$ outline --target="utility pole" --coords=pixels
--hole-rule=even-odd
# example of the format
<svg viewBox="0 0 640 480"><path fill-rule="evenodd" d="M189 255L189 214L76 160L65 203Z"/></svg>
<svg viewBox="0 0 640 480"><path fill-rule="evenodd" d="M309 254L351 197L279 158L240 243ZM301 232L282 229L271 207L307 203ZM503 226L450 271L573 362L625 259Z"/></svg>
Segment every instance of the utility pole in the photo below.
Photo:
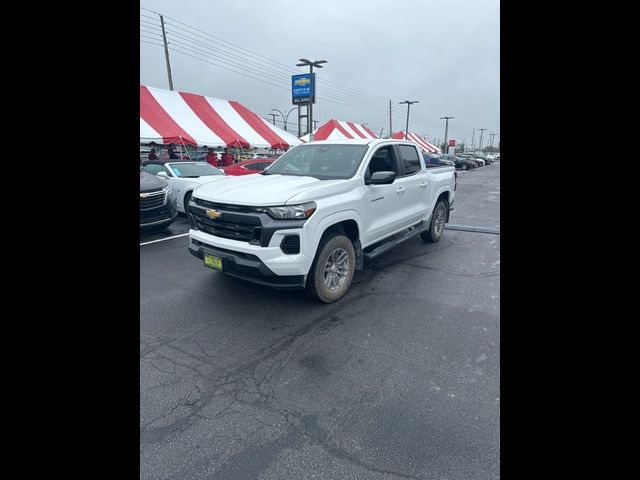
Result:
<svg viewBox="0 0 640 480"><path fill-rule="evenodd" d="M276 115L272 113L268 114L268 115L272 116L273 122L272 121L273 125L277 124L275 123L275 119Z"/></svg>
<svg viewBox="0 0 640 480"><path fill-rule="evenodd" d="M474 140L475 132L475 128L473 128L473 131L471 145L471 150L473 150L474 146Z"/></svg>
<svg viewBox="0 0 640 480"><path fill-rule="evenodd" d="M398 103L401 104L407 104L407 119L406 123L405 140L407 140L409 131L409 117L410 107L412 104L419 103L419 101L412 101L406 100Z"/></svg>
<svg viewBox="0 0 640 480"><path fill-rule="evenodd" d="M493 147L493 143L495 136L496 136L499 134L491 132L493 133L490 134L491 137L490 146Z"/></svg>
<svg viewBox="0 0 640 480"><path fill-rule="evenodd" d="M439 119L445 119L445 132L444 139L445 147L445 151L448 153L447 139L448 135L448 120L451 119L456 118L454 117L448 117L444 116L446 117L442 117Z"/></svg>
<svg viewBox="0 0 640 480"><path fill-rule="evenodd" d="M313 76L313 67L324 68L320 65L328 62L325 60L315 61L311 61L303 58L298 60L302 63L296 64L296 66L310 66L310 74L312 83L311 100L308 105L308 115L307 122L309 137L309 141L314 141L313 129L312 131L313 119L312 117L313 113L313 101L315 97L315 82Z"/></svg>
<svg viewBox="0 0 640 480"><path fill-rule="evenodd" d="M173 86L169 55L168 46L165 29L164 20L162 15L159 15L161 23L164 47L166 63L169 85L170 90L173 90Z"/></svg>
<svg viewBox="0 0 640 480"><path fill-rule="evenodd" d="M484 131L488 129L484 128L481 128L483 129L479 129L481 133L480 134L479 145L478 150L481 150L482 146L482 142L483 134Z"/></svg>
<svg viewBox="0 0 640 480"><path fill-rule="evenodd" d="M390 99L389 102L389 124L390 138L393 134L392 125L392 103Z"/></svg>

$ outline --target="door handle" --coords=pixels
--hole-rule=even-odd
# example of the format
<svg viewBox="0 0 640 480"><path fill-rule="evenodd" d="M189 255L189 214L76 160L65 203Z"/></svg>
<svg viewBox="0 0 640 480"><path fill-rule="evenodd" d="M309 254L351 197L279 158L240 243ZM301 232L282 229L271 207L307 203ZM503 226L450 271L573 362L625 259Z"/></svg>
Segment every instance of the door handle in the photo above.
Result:
<svg viewBox="0 0 640 480"><path fill-rule="evenodd" d="M397 193L401 194L404 193L405 189L404 187L400 186L399 188L398 186Z"/></svg>
<svg viewBox="0 0 640 480"><path fill-rule="evenodd" d="M422 182L421 184L420 182L420 187L423 188L427 187L428 183L427 185L427 182Z"/></svg>

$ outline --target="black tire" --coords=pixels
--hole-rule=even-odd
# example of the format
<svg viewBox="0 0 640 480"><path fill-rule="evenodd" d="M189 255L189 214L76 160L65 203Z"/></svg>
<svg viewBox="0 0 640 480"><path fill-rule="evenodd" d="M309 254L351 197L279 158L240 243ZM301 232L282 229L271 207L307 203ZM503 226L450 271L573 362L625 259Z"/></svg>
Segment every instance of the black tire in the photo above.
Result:
<svg viewBox="0 0 640 480"><path fill-rule="evenodd" d="M183 207L185 211L185 214L187 214L187 207L189 202L192 195L192 191L185 193Z"/></svg>
<svg viewBox="0 0 640 480"><path fill-rule="evenodd" d="M308 275L305 288L305 292L309 297L324 303L332 303L343 297L347 292L352 281L355 270L355 251L351 240L343 235L336 234L322 239ZM336 286L329 287L333 282L338 282ZM334 263L333 267L329 267L329 263ZM327 271L328 268L334 269Z"/></svg>
<svg viewBox="0 0 640 480"><path fill-rule="evenodd" d="M439 241L443 234L447 216L447 206L445 201L439 201L434 208L434 210L430 222L430 226L428 230L421 233L420 235L424 242L434 243Z"/></svg>

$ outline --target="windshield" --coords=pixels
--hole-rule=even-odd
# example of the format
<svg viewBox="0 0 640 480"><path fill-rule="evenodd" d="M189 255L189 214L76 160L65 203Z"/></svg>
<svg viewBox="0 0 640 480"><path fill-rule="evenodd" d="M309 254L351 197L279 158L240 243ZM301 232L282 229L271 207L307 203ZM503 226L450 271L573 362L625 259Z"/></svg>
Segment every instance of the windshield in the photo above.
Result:
<svg viewBox="0 0 640 480"><path fill-rule="evenodd" d="M275 174L299 176L310 176L322 180L351 178L357 170L368 148L367 145L321 144L300 145L286 153L270 166L264 174L270 175Z"/></svg>
<svg viewBox="0 0 640 480"><path fill-rule="evenodd" d="M195 162L193 163L181 162L179 163L167 163L171 168L177 177L182 178L193 178L202 176L221 175L225 175L222 171L205 162Z"/></svg>

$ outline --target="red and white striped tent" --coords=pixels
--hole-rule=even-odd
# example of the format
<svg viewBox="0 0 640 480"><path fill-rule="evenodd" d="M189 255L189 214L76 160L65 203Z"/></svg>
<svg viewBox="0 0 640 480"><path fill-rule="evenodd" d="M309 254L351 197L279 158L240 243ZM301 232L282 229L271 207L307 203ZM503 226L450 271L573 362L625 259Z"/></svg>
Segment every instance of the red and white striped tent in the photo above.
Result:
<svg viewBox="0 0 640 480"><path fill-rule="evenodd" d="M269 123L236 101L225 100L194 94L160 89L140 85L140 144L152 143L216 147L227 147L285 149L302 143L297 137Z"/></svg>
<svg viewBox="0 0 640 480"><path fill-rule="evenodd" d="M372 139L376 139L379 137L365 125L331 119L320 127L314 132L314 140L339 140L367 138ZM307 134L300 139L304 142L309 142L309 135Z"/></svg>
<svg viewBox="0 0 640 480"><path fill-rule="evenodd" d="M422 150L428 153L441 153L441 149L433 145L427 141L419 135L415 133L409 132L406 139L410 140L418 144ZM393 139L405 139L405 131L399 131L392 136Z"/></svg>

